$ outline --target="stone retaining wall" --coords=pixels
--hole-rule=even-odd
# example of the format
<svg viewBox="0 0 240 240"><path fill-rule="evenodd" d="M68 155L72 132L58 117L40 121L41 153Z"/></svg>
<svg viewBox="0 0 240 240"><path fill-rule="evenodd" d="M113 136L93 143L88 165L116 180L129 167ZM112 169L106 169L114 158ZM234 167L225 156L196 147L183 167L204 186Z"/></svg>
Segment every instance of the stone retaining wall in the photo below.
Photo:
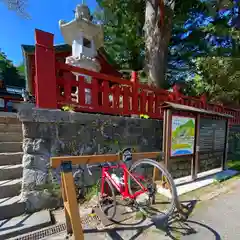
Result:
<svg viewBox="0 0 240 240"><path fill-rule="evenodd" d="M23 124L23 149L24 153L23 160L23 173L22 196L26 200L28 210L30 211L58 205L56 198L49 189L55 188L49 187L54 177L59 183L59 169L53 172L50 167L49 162L50 156L98 154L115 153L126 147L134 147L138 152L155 151L161 151L162 147L162 138L163 122L158 120L143 119L95 114L68 112L63 112L59 110L52 110L36 109L26 105L26 106L20 109L18 115L19 119ZM187 157L179 158L169 160L169 170L173 177L176 178L191 175L191 158ZM200 172L219 167L222 160L222 155L218 157L213 153L203 154L201 152L199 165ZM230 129L229 149L230 154L236 153L239 145L237 140L240 131L239 127L235 126ZM95 169L92 178L86 171L82 180L84 185L93 185L99 177L99 170Z"/></svg>
<svg viewBox="0 0 240 240"><path fill-rule="evenodd" d="M49 163L50 156L74 155L98 154L115 153L125 147L134 147L138 152L155 151L160 151L162 148L162 121L157 120L143 119L103 115L71 112L64 112L57 110L48 110L29 108L24 108L19 111L18 117L23 124L23 149L24 153L23 160L23 175L22 196L27 202L27 207L29 211L45 208L54 205L59 204L51 196L47 186L51 181L49 173L50 168ZM88 178L88 181L94 181L100 176L97 174L93 174L96 178Z"/></svg>
<svg viewBox="0 0 240 240"><path fill-rule="evenodd" d="M223 152L212 152L210 153L200 153L199 156L199 171L202 172L221 167L223 162L224 154Z"/></svg>

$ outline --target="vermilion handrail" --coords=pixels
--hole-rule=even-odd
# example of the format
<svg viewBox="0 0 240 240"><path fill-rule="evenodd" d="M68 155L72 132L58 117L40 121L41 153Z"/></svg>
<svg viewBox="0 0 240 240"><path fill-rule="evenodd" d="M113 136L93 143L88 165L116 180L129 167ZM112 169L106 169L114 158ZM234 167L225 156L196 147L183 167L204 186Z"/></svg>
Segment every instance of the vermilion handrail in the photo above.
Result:
<svg viewBox="0 0 240 240"><path fill-rule="evenodd" d="M192 97L183 95L180 90L179 86L175 85L172 91L161 89L145 84L139 83L137 73L133 72L130 80L125 79L92 71L58 62L55 55L53 41L53 35L36 29L36 39L35 62L36 73L32 87L34 89L36 100L36 106L43 108L61 108L62 106L71 105L77 111L91 112L129 116L133 114L145 114L152 118L163 119L163 112L160 105L164 102L168 101L228 114L235 117L230 120L230 124L240 124L240 109L229 108L219 104L207 103L205 95L198 97ZM83 75L77 80L73 72ZM86 80L87 76L92 80Z"/></svg>

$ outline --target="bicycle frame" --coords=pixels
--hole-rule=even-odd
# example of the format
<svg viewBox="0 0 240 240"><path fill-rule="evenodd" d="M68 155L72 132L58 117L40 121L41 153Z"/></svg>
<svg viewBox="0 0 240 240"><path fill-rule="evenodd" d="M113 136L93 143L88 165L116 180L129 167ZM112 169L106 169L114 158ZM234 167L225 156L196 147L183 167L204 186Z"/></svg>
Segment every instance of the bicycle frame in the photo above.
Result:
<svg viewBox="0 0 240 240"><path fill-rule="evenodd" d="M104 193L104 185L106 177L110 182L111 182L115 189L120 193L123 198L127 198L134 199L138 196L146 192L147 190L136 178L134 175L129 172L127 167L125 164L122 163L112 166L103 167L102 170L102 174L101 191L101 195L105 194ZM123 174L124 180L124 186L123 186L115 181L108 172L109 169L117 169L115 168L119 168L123 169L124 176ZM137 193L131 194L129 192L129 187L128 183L129 175L141 188L142 189L136 192ZM141 175L140 178L143 178Z"/></svg>

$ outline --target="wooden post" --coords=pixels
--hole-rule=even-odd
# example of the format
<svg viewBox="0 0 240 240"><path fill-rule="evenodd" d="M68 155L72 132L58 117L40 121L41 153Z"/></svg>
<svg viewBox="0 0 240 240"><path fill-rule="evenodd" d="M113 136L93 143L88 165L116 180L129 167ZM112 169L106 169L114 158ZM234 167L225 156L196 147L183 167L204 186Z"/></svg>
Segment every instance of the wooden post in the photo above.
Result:
<svg viewBox="0 0 240 240"><path fill-rule="evenodd" d="M197 173L199 172L199 161L200 141L200 115L199 112L196 118L195 131L195 142L194 151L193 162L191 172L191 174L194 181L197 177Z"/></svg>
<svg viewBox="0 0 240 240"><path fill-rule="evenodd" d="M165 160L166 158L166 154L165 156L166 150L166 142L167 130L166 125L167 127L167 117L166 119L167 113L166 115L167 111L165 108L163 115L163 135L162 148L163 154L164 164L166 164Z"/></svg>
<svg viewBox="0 0 240 240"><path fill-rule="evenodd" d="M165 166L168 170L168 164L170 156L171 138L171 110L169 109L165 110L164 111L163 130L163 148L162 146L163 151L164 163ZM160 180L160 178L159 173L155 167L154 169L153 176L153 181Z"/></svg>
<svg viewBox="0 0 240 240"><path fill-rule="evenodd" d="M62 194L64 202L64 207L66 222L68 233L73 233L75 238L75 240L84 240L83 230L82 228L77 199L75 189L74 180L72 174L72 166L71 162L65 162L61 164L62 176L62 182L63 190L62 188L63 193Z"/></svg>
<svg viewBox="0 0 240 240"><path fill-rule="evenodd" d="M36 43L35 54L36 78L35 77L36 83L35 95L36 97L36 106L40 108L46 108L57 109L57 93L55 63L55 57L53 41L54 39L54 35L50 33L44 32L39 30L35 30L35 39Z"/></svg>
<svg viewBox="0 0 240 240"><path fill-rule="evenodd" d="M68 212L66 208L64 207L65 218L66 222L66 226L67 232L68 234L72 234L73 233L71 223L70 217ZM66 201L67 203L67 197L65 189L65 185L67 184L64 183L64 179L63 172L61 174L61 188L63 201L64 205Z"/></svg>
<svg viewBox="0 0 240 240"><path fill-rule="evenodd" d="M165 119L166 117L166 134L164 142L165 142L164 157L165 166L168 170L169 168L169 159L171 155L171 130L172 126L171 128L172 111L169 109L167 109Z"/></svg>
<svg viewBox="0 0 240 240"><path fill-rule="evenodd" d="M226 126L225 139L225 146L223 160L222 165L222 169L224 170L226 169L226 165L228 154L229 146L228 148L229 144L228 142L229 132L229 121L227 118L226 122Z"/></svg>

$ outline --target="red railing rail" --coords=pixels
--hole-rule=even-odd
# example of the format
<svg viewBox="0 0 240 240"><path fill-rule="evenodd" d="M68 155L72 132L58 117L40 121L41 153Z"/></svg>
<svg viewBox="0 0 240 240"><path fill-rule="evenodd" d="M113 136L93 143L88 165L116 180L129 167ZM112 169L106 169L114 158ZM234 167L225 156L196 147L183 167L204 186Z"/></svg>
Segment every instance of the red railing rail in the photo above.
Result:
<svg viewBox="0 0 240 240"><path fill-rule="evenodd" d="M68 65L64 63L57 62L55 55L53 42L54 38L52 34L38 30L35 31L36 45L35 56L36 74L34 79L36 103L37 107L42 108L48 108L53 109L65 106L72 106L77 111L98 113L118 115L124 115L124 116L145 114L152 118L162 119L163 115L161 104L166 101L169 101L194 107L207 109L217 112L230 114L235 117L231 120L231 124L240 124L240 111L236 109L227 108L221 105L207 103L205 94L200 97L192 97L186 96L181 93L178 85L173 86L172 91L160 89L139 83L137 72L132 72L131 80L128 80ZM79 76L76 78L76 73Z"/></svg>

